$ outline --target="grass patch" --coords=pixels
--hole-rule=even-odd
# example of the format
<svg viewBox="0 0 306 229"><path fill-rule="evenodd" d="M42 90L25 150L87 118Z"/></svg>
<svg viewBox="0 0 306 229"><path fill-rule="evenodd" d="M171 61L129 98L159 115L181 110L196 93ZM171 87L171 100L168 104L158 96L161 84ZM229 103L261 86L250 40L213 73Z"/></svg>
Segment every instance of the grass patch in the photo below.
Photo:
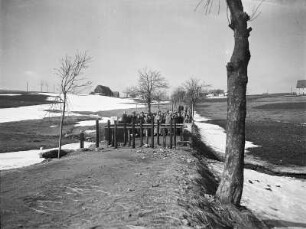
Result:
<svg viewBox="0 0 306 229"><path fill-rule="evenodd" d="M248 149L249 153L263 160L271 163L276 165L291 166L306 166L306 160L305 156L306 148L306 127L289 123L269 122L265 121L257 122L246 121L246 140L252 142L260 147ZM208 122L226 128L226 120L213 120Z"/></svg>
<svg viewBox="0 0 306 229"><path fill-rule="evenodd" d="M275 103L265 104L260 106L256 106L253 108L258 109L266 109L270 110L279 109L301 109L306 110L306 102L296 102L294 103Z"/></svg>
<svg viewBox="0 0 306 229"><path fill-rule="evenodd" d="M0 123L1 132L0 139L0 153L7 152L23 151L24 150L39 149L40 147L47 148L52 148L58 146L59 127L60 117L54 117L52 118L46 118L39 120L31 120L15 122ZM74 127L74 124L79 121L88 119L88 117L76 116L78 117L70 117L66 119L63 131L64 135L63 140L63 144L73 143L78 141L79 132L85 129L85 127Z"/></svg>
<svg viewBox="0 0 306 229"><path fill-rule="evenodd" d="M49 104L54 103L53 101L49 101L46 99L50 96L39 94L35 94L24 92L19 92L17 93L22 95L11 96L5 95L0 95L0 108L10 108L15 107L28 106L45 104Z"/></svg>

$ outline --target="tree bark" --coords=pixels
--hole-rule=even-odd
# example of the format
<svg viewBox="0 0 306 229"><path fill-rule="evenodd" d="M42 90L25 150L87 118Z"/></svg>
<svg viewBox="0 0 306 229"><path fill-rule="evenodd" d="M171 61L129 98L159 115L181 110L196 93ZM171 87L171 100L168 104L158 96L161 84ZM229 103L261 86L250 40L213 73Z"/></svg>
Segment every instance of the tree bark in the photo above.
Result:
<svg viewBox="0 0 306 229"><path fill-rule="evenodd" d="M59 142L58 145L59 143L58 150L58 160L60 157L61 148L62 142L62 137L63 127L65 116L66 100L66 94L64 94L64 98L63 107L61 118L60 125Z"/></svg>
<svg viewBox="0 0 306 229"><path fill-rule="evenodd" d="M225 163L221 181L216 194L220 201L224 203L231 203L237 206L240 204L243 188L243 180L245 137L246 100L246 89L248 80L247 69L250 58L249 43L248 39L250 32L253 29L247 27L247 21L249 20L249 16L243 11L243 6L241 0L227 0L227 4L229 8L231 16L231 21L229 26L234 32L234 37L235 43L233 53L227 67L228 98L227 103L227 135L226 142Z"/></svg>

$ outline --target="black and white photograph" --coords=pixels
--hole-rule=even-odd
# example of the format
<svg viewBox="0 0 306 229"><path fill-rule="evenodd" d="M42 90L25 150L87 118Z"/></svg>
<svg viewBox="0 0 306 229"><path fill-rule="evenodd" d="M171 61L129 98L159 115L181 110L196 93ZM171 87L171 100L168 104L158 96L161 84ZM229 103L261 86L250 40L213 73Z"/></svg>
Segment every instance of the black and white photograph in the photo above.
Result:
<svg viewBox="0 0 306 229"><path fill-rule="evenodd" d="M0 0L0 229L152 229L229 229L306 228L306 0Z"/></svg>

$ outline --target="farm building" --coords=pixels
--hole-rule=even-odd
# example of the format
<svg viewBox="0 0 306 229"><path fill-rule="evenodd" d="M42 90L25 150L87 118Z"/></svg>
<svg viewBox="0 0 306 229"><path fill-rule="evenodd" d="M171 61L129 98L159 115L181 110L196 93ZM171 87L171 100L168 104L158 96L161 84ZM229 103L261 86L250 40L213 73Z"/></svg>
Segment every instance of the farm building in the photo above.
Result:
<svg viewBox="0 0 306 229"><path fill-rule="evenodd" d="M95 88L94 93L95 94L99 94L104 96L108 96L112 97L113 95L113 93L110 88L102 85L99 85Z"/></svg>
<svg viewBox="0 0 306 229"><path fill-rule="evenodd" d="M297 95L305 95L305 91L304 91L306 87L306 80L298 80L297 83L296 87L297 89Z"/></svg>

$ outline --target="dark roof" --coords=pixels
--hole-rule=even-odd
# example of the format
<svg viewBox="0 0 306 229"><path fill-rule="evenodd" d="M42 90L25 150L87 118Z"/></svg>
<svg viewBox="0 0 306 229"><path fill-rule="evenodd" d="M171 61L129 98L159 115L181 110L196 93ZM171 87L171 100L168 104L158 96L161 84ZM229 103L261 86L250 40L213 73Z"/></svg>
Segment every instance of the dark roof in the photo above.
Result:
<svg viewBox="0 0 306 229"><path fill-rule="evenodd" d="M298 79L296 88L306 88L306 80L299 80Z"/></svg>
<svg viewBox="0 0 306 229"><path fill-rule="evenodd" d="M95 88L94 93L98 93L105 96L113 96L113 93L109 87L101 85L99 85Z"/></svg>

